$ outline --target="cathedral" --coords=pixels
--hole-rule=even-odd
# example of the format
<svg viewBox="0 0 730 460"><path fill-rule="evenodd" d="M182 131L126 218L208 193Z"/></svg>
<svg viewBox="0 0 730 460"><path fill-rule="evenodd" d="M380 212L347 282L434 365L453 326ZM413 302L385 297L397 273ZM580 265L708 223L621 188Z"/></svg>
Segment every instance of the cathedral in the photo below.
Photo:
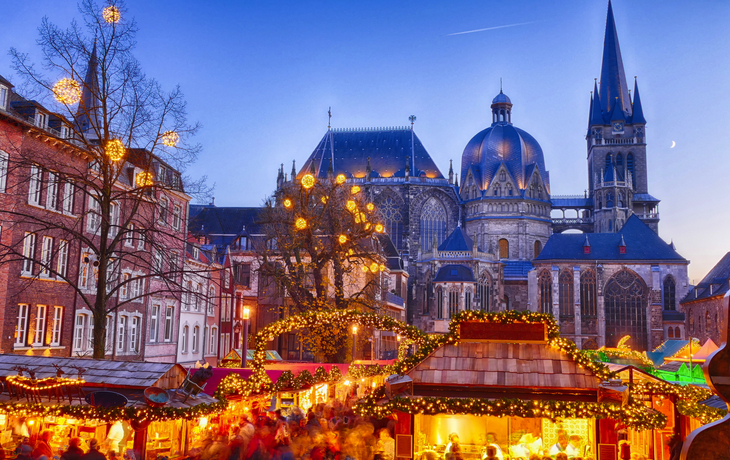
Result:
<svg viewBox="0 0 730 460"><path fill-rule="evenodd" d="M501 90L491 103L491 124L466 142L457 174L451 164L445 176L436 165L411 126L365 129L329 129L299 171L292 165L291 181L311 171L318 177L344 174L352 184L358 184L377 207L388 232L410 275L407 303L408 321L428 332L446 332L450 316L462 310L500 311L510 309L552 313L560 323L562 333L584 348L615 345L624 335L631 335L630 344L636 349L651 350L665 340L668 331L683 331L684 317L677 302L688 292L687 261L658 236L658 200L649 194L648 185L645 121L637 82L633 82L633 95L626 80L612 8L609 0L600 81L594 83L586 132L588 184L587 193L573 196L552 196L546 159L538 140L513 124L513 102ZM279 172L279 187L287 180L282 168Z"/></svg>

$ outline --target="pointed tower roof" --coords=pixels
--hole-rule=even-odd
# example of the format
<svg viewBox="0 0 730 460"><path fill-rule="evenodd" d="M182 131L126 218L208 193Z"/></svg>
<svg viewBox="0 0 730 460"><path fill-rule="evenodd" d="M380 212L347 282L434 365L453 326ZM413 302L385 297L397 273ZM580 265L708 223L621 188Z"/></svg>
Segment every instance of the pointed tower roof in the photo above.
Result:
<svg viewBox="0 0 730 460"><path fill-rule="evenodd" d="M590 120L589 125L601 125L606 123L603 117L601 109L601 102L597 85L597 84L594 80L594 89L591 104Z"/></svg>
<svg viewBox="0 0 730 460"><path fill-rule="evenodd" d="M474 242L459 225L455 229L444 241L438 248L439 251L471 251L474 246Z"/></svg>
<svg viewBox="0 0 730 460"><path fill-rule="evenodd" d="M622 110L620 101L618 97L616 97L614 102L612 111L610 113L608 120L612 122L615 121L625 121L626 119L625 112Z"/></svg>
<svg viewBox="0 0 730 460"><path fill-rule="evenodd" d="M639 91L638 87L638 83L635 78L634 94L633 109L632 123L642 124L646 123L643 113Z"/></svg>
<svg viewBox="0 0 730 460"><path fill-rule="evenodd" d="M625 74L620 50L619 42L612 7L610 0L609 0L608 7L600 83L600 93L601 107L604 113L611 113L617 97L623 112L631 114L631 106Z"/></svg>
<svg viewBox="0 0 730 460"><path fill-rule="evenodd" d="M86 134L88 138L96 138L99 131L99 111L101 107L99 97L98 65L96 40L89 59L86 75L83 84L81 99L78 106L76 116L76 122L78 130Z"/></svg>

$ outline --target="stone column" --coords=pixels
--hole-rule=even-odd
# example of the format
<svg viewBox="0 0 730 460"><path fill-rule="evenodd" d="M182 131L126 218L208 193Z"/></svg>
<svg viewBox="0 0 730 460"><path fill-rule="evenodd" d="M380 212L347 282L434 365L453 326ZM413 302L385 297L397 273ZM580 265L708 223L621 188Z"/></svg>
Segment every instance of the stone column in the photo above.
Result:
<svg viewBox="0 0 730 460"><path fill-rule="evenodd" d="M560 271L558 266L554 265L552 267L552 283L553 287L552 290L552 294L553 308L552 306L553 315L558 323L560 325L559 296L559 273Z"/></svg>
<svg viewBox="0 0 730 460"><path fill-rule="evenodd" d="M598 344L600 348L606 345L606 319L604 297L603 293L604 281L603 269L597 267L597 277L596 281L597 297L597 308L598 322L597 326L598 338Z"/></svg>
<svg viewBox="0 0 730 460"><path fill-rule="evenodd" d="M580 274L581 266L574 266L573 269L574 291L574 310L575 332L575 336L574 340L579 349L582 345L581 313L580 292Z"/></svg>

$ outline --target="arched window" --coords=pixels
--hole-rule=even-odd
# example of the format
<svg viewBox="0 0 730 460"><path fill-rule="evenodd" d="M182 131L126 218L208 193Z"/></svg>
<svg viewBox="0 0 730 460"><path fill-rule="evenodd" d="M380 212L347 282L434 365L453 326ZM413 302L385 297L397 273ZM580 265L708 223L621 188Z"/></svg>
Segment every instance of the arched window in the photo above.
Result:
<svg viewBox="0 0 730 460"><path fill-rule="evenodd" d="M674 328L675 332L675 338L677 339L681 339L681 332L679 327L678 326Z"/></svg>
<svg viewBox="0 0 730 460"><path fill-rule="evenodd" d="M608 208L612 208L614 205L614 198L613 193L610 193L610 192L606 194L606 207Z"/></svg>
<svg viewBox="0 0 730 460"><path fill-rule="evenodd" d="M674 338L674 328L672 327L668 327L668 338Z"/></svg>
<svg viewBox="0 0 730 460"><path fill-rule="evenodd" d="M542 247L541 241L539 240L535 240L534 245L534 258L537 258L541 251Z"/></svg>
<svg viewBox="0 0 730 460"><path fill-rule="evenodd" d="M511 185L508 185L507 188L507 194L508 196L512 196L513 194L513 190Z"/></svg>
<svg viewBox="0 0 730 460"><path fill-rule="evenodd" d="M433 283L429 280L426 284L424 293L423 314L428 315L430 311L433 298Z"/></svg>
<svg viewBox="0 0 730 460"><path fill-rule="evenodd" d="M499 187L495 187L493 191L493 195L495 196L499 196Z"/></svg>
<svg viewBox="0 0 730 460"><path fill-rule="evenodd" d="M616 180L625 180L625 176L623 168L623 157L621 153L616 154L616 161L615 159L617 172L619 177L616 178Z"/></svg>
<svg viewBox="0 0 730 460"><path fill-rule="evenodd" d="M189 326L185 325L187 326L184 326L183 331L181 342L181 349L182 353L187 353L188 349L189 330Z"/></svg>
<svg viewBox="0 0 730 460"><path fill-rule="evenodd" d="M449 318L454 317L459 311L459 292L450 291L449 294Z"/></svg>
<svg viewBox="0 0 730 460"><path fill-rule="evenodd" d="M629 152L626 159L627 171L631 173L632 179L632 188L636 190L636 178L634 174L634 161L633 154Z"/></svg>
<svg viewBox="0 0 730 460"><path fill-rule="evenodd" d="M471 290L466 290L465 293L465 310L471 310L471 302L472 294Z"/></svg>
<svg viewBox="0 0 730 460"><path fill-rule="evenodd" d="M434 240L440 245L446 237L446 212L444 207L439 201L434 198L429 198L424 205L421 212L420 222L421 232L421 245L422 249L427 249L431 248Z"/></svg>
<svg viewBox="0 0 730 460"><path fill-rule="evenodd" d="M618 197L618 202L619 202L618 206L621 208L627 207L625 205L625 200L624 196L625 196L623 192L619 192Z"/></svg>
<svg viewBox="0 0 730 460"><path fill-rule="evenodd" d="M436 298L437 314L437 318L439 319L443 319L443 298L441 286L436 289Z"/></svg>
<svg viewBox="0 0 730 460"><path fill-rule="evenodd" d="M543 270L538 279L538 297L539 311L542 313L552 313L552 277L549 270Z"/></svg>
<svg viewBox="0 0 730 460"><path fill-rule="evenodd" d="M594 270L586 270L581 274L580 281L580 292L581 314L582 317L589 317L593 318L597 316L596 276Z"/></svg>
<svg viewBox="0 0 730 460"><path fill-rule="evenodd" d="M386 231L397 248L402 250L403 224L403 217L398 203L395 198L391 196L387 196L381 203L379 207L379 211L385 223Z"/></svg>
<svg viewBox="0 0 730 460"><path fill-rule="evenodd" d="M708 333L713 329L710 318L710 315L709 311L706 311L705 314L705 331Z"/></svg>
<svg viewBox="0 0 730 460"><path fill-rule="evenodd" d="M606 155L605 162L605 171L608 172L613 167L612 162L612 155L613 154L609 153Z"/></svg>
<svg viewBox="0 0 730 460"><path fill-rule="evenodd" d="M499 258L502 259L508 259L509 257L509 243L507 239L500 239L499 242Z"/></svg>
<svg viewBox="0 0 730 460"><path fill-rule="evenodd" d="M489 311L491 303L491 279L487 273L483 273L478 285L479 307L480 311Z"/></svg>
<svg viewBox="0 0 730 460"><path fill-rule="evenodd" d="M503 182L506 181L506 175L505 171L501 171L499 180Z"/></svg>
<svg viewBox="0 0 730 460"><path fill-rule="evenodd" d="M689 321L689 331L690 333L694 333L695 331L694 325L695 319L693 315L692 314L691 310L687 309L686 312L687 317L688 315Z"/></svg>
<svg viewBox="0 0 730 460"><path fill-rule="evenodd" d="M562 271L559 277L559 309L561 317L574 317L574 279L572 269L567 269Z"/></svg>
<svg viewBox="0 0 730 460"><path fill-rule="evenodd" d="M676 284L672 276L666 276L663 285L663 302L664 310L669 310L673 311L676 310L676 299L675 295L676 289Z"/></svg>
<svg viewBox="0 0 730 460"><path fill-rule="evenodd" d="M599 192L596 197L597 201L597 209L602 209L603 207L603 203L602 196Z"/></svg>
<svg viewBox="0 0 730 460"><path fill-rule="evenodd" d="M612 276L606 284L604 290L604 294L606 317L606 346L615 347L620 339L626 335L631 336L631 348L641 351L646 351L648 346L647 327L647 287L643 280L634 272L624 269Z"/></svg>

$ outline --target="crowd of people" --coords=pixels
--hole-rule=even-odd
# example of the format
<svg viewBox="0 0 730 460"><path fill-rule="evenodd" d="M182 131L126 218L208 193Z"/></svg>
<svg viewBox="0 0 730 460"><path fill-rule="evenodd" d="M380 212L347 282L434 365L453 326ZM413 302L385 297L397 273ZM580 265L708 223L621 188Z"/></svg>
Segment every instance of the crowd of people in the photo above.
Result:
<svg viewBox="0 0 730 460"><path fill-rule="evenodd" d="M84 442L81 438L75 437L69 440L68 449L59 455L53 451L50 442L52 435L52 431L42 431L34 442L29 438L25 437L15 450L16 460L105 460L114 460L118 457L112 450L108 457L100 451L101 445L96 439L91 439L88 443L88 450L84 451L81 446ZM0 452L4 452L1 448Z"/></svg>

